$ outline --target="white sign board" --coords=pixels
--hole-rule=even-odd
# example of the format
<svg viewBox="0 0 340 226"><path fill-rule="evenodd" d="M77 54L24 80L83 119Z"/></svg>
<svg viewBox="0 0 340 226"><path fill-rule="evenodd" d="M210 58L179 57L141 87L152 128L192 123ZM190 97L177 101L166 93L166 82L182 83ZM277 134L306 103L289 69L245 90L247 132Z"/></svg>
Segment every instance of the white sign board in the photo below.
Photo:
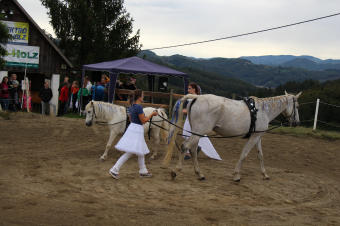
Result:
<svg viewBox="0 0 340 226"><path fill-rule="evenodd" d="M7 26L9 35L13 38L9 41L10 43L21 44L28 44L29 30L29 24L27 23L22 22L4 21L0 21L3 23Z"/></svg>
<svg viewBox="0 0 340 226"><path fill-rule="evenodd" d="M26 67L26 64L28 68L38 68L39 66L39 55L40 47L38 46L30 46L16 45L8 44L5 46L7 53L7 55L3 58L6 62L5 66L13 66Z"/></svg>

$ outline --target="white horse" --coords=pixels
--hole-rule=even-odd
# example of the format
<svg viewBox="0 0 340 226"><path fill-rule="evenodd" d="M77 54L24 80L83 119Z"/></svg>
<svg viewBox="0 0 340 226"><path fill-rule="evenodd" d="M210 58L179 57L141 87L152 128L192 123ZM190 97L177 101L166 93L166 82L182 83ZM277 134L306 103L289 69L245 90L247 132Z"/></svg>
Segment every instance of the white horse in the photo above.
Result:
<svg viewBox="0 0 340 226"><path fill-rule="evenodd" d="M109 139L107 143L106 148L103 154L100 158L101 160L105 160L111 147L113 142L117 135L125 133L126 127L126 122L128 118L127 111L126 107L108 103L97 101L92 101L87 104L85 109L86 113L86 118L85 120L86 126L91 126L95 120L107 123L110 130L110 134ZM151 127L148 122L144 124L144 132L148 134L149 128L151 129L150 134L153 139L155 139L155 143L159 144L161 139L166 142L168 134L167 130L162 130L158 127L152 124L151 123ZM143 110L146 115L150 115L153 111L157 110L162 117L167 119L167 116L163 108L156 109L151 107L147 107L143 109ZM152 122L163 128L168 129L168 123L162 119L158 116L154 116L152 119ZM154 159L158 153L157 154L157 150L154 150L151 158Z"/></svg>
<svg viewBox="0 0 340 226"><path fill-rule="evenodd" d="M191 125L191 131L197 134L207 134L212 131L222 136L229 136L244 135L248 133L251 121L250 112L244 101L239 101L213 95L194 95L188 94L181 99L181 104L179 110L179 120L177 125L182 125L182 105L186 99L194 99L191 105L187 106L190 125ZM261 170L265 180L270 178L265 171L261 143L261 137L268 128L270 122L282 113L292 124L297 125L299 121L298 104L297 100L301 93L294 95L289 94L285 91L285 95L267 98L261 98L251 97L255 100L255 105L258 110L256 124L256 132L251 134L243 149L234 171L234 181L240 181L240 171L243 161L249 153L252 148L257 144L258 154ZM191 153L195 172L200 180L206 179L200 171L197 159L197 147L200 136L192 134L189 139L185 140L181 146L181 152L178 164L175 169L171 172L172 177L176 178L176 171L181 171L184 154L188 149ZM169 148L166 157L165 162L170 160L173 148ZM176 138L179 129L174 129L174 133L170 141Z"/></svg>

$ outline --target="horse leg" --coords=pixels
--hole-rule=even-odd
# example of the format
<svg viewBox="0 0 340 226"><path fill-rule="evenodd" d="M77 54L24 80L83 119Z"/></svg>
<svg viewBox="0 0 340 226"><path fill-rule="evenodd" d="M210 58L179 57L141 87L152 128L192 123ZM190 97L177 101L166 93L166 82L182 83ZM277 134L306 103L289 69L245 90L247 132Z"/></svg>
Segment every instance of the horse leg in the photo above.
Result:
<svg viewBox="0 0 340 226"><path fill-rule="evenodd" d="M182 144L179 150L179 156L177 164L175 168L171 172L172 179L173 179L177 176L177 172L181 171L182 169L183 162L185 153L186 153L188 149L187 144L189 141L189 139L186 139Z"/></svg>
<svg viewBox="0 0 340 226"><path fill-rule="evenodd" d="M152 156L150 157L152 160L156 158L157 154L158 154L158 146L160 143L160 138L159 134L160 132L160 128L152 128L151 134L152 132L152 138L153 138L155 143L157 144L156 148L153 148L152 152L153 152Z"/></svg>
<svg viewBox="0 0 340 226"><path fill-rule="evenodd" d="M179 171L183 170L182 169L183 162L184 156L184 155L187 151L187 149L185 147L184 143L188 141L186 139L182 144L179 150L179 156L178 161L176 166L176 170Z"/></svg>
<svg viewBox="0 0 340 226"><path fill-rule="evenodd" d="M240 175L240 171L242 164L243 161L247 156L251 150L258 141L260 137L261 136L256 135L252 135L247 142L244 147L240 156L240 158L235 168L234 173L234 181L239 182L241 177Z"/></svg>
<svg viewBox="0 0 340 226"><path fill-rule="evenodd" d="M103 154L100 158L100 160L104 161L105 160L107 159L108 152L112 146L112 144L117 134L115 132L113 128L111 128L109 139L107 143L106 148Z"/></svg>
<svg viewBox="0 0 340 226"><path fill-rule="evenodd" d="M190 150L190 152L194 166L194 170L196 175L197 175L199 180L205 180L205 176L200 172L200 168L199 168L197 156L198 156L197 150L199 138L196 140L198 141L194 143L194 144Z"/></svg>
<svg viewBox="0 0 340 226"><path fill-rule="evenodd" d="M264 178L262 178L266 180L270 179L268 175L267 176L266 171L264 167L264 163L263 156L262 147L261 138L260 138L257 143L258 155L258 157L260 161L261 171L263 175Z"/></svg>

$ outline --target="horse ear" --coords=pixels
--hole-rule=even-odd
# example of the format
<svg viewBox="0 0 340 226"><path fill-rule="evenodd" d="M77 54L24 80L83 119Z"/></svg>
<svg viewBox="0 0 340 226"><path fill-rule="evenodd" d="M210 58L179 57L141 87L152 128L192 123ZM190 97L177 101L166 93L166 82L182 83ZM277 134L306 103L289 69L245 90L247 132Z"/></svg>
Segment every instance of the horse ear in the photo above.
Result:
<svg viewBox="0 0 340 226"><path fill-rule="evenodd" d="M287 91L285 89L285 95L288 95Z"/></svg>
<svg viewBox="0 0 340 226"><path fill-rule="evenodd" d="M300 98L299 97L302 93L302 91L300 92L296 95L296 98Z"/></svg>

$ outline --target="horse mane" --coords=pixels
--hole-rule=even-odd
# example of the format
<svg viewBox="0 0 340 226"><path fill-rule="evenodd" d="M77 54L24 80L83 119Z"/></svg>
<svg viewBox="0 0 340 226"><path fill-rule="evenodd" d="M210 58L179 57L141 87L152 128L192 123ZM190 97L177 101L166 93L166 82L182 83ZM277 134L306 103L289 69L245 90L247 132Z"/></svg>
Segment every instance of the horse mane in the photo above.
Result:
<svg viewBox="0 0 340 226"><path fill-rule="evenodd" d="M124 108L121 106L105 102L99 101L91 101L93 102L97 117L103 119L108 119L108 117L112 117L112 115L113 113L118 111L119 108Z"/></svg>
<svg viewBox="0 0 340 226"><path fill-rule="evenodd" d="M283 104L287 104L288 103L287 101L289 96L293 96L290 94L286 95L283 95L271 97L260 98L253 96L250 97L253 98L256 104L258 105L257 108L263 108L265 104L269 107L271 108L282 107Z"/></svg>

